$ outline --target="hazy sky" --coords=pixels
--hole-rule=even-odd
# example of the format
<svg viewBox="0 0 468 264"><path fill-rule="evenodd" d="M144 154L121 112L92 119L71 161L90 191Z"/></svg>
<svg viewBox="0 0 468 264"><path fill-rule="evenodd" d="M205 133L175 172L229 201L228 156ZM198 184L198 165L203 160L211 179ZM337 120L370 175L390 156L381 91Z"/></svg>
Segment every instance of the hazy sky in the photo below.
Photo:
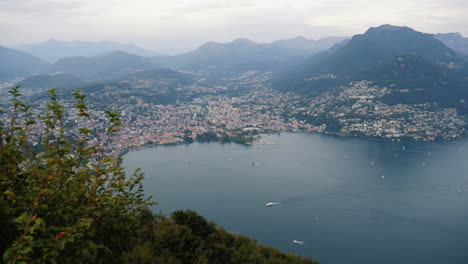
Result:
<svg viewBox="0 0 468 264"><path fill-rule="evenodd" d="M431 33L446 32L461 32L464 36L468 36L468 0L0 0L0 44L12 46L18 44L44 41L51 38L63 40L109 40L123 42L133 42L141 46L158 52L171 53L190 50L209 40L225 42L241 37L264 42L301 35L310 38L318 38L328 36L346 36L364 32L369 27L384 24L407 25L419 31Z"/></svg>

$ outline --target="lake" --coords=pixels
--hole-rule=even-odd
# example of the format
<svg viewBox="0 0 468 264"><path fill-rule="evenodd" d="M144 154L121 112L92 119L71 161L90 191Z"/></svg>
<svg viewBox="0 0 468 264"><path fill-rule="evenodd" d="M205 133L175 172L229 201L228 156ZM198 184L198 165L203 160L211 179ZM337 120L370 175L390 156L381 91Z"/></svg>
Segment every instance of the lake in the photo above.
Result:
<svg viewBox="0 0 468 264"><path fill-rule="evenodd" d="M246 235L286 252L308 255L325 264L363 263L368 264L405 263L420 264L467 264L468 258L468 139L446 142L427 143L419 142L388 142L310 134L283 134L267 136L263 140L265 144L249 146L235 144L205 143L147 148L127 153L124 157L124 165L129 173L140 167L146 175L144 182L146 195L151 195L159 204L152 210L166 214L179 209L192 209L223 226L231 232ZM265 207L267 202L281 202L277 206ZM304 241L304 245L293 244L293 240Z"/></svg>

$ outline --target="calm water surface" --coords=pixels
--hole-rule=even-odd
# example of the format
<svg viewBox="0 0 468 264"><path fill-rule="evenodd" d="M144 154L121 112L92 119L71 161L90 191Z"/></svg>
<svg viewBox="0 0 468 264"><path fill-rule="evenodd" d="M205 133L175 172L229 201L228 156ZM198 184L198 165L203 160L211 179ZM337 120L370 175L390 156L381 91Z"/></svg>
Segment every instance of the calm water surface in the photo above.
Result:
<svg viewBox="0 0 468 264"><path fill-rule="evenodd" d="M312 256L324 264L362 263L366 264L405 263L417 264L421 263L468 264L468 139L441 143L385 142L341 138L309 134L283 134L270 136L263 139L267 144L248 147L234 144L209 143L149 148L128 153L124 157L124 165L129 172L139 167L147 174L144 182L146 194L153 196L159 204L152 209L166 214L179 209L192 209L224 226L229 231L251 236L263 244L267 244L285 251ZM281 202L276 207L265 207L266 202ZM304 240L304 246L293 244L291 240Z"/></svg>

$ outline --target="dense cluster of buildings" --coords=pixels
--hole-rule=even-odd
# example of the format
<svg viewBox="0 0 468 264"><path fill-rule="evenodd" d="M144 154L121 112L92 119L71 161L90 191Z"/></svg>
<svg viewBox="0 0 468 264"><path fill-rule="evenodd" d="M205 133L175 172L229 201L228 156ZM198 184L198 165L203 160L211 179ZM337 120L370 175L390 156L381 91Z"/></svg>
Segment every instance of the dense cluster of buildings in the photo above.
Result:
<svg viewBox="0 0 468 264"><path fill-rule="evenodd" d="M325 94L319 98L312 100L306 113L312 116L322 116L326 114L328 118L337 120L341 125L339 130L333 131L337 134L345 136L350 135L355 135L378 138L393 139L430 140L448 140L460 137L465 133L466 122L464 117L457 114L456 108L441 108L434 104L405 104L387 105L378 100L390 92L388 88L382 88L374 85L370 82L365 81L361 81L342 87L337 92ZM326 127L320 125L317 129L321 131L326 131Z"/></svg>
<svg viewBox="0 0 468 264"><path fill-rule="evenodd" d="M407 105L403 104L389 105L383 103L378 99L389 93L389 89L376 86L366 81L361 81L324 94L311 100L296 95L278 92L266 87L259 87L235 96L216 93L200 96L188 102L178 102L174 104L151 104L140 98L108 102L110 107L119 110L122 123L121 131L114 135L110 143L104 146L107 151L115 155L120 155L130 149L150 144L172 144L186 142L186 136L195 139L198 134L210 132L229 136L242 135L260 135L266 133L289 131L315 131L347 136L351 135L396 140L404 139L415 140L448 140L462 136L465 132L464 128L466 124L463 117L457 114L456 109L435 107L430 104ZM83 119L73 107L73 101L63 101L67 114L67 123L71 129L69 135L79 134L79 127L89 127L101 134L100 137L105 137L103 132L109 124L104 111L90 110L93 120ZM32 134L39 136L44 124L39 123L32 127ZM259 85L266 80L264 75L255 76L257 82L250 80L250 85ZM40 115L47 109L43 106L33 109L34 113ZM1 118L5 120L10 118L5 112ZM332 130L330 120L335 124ZM90 109L95 109L92 101ZM92 143L99 143L95 138ZM140 81L139 85L147 86ZM199 87L193 86L198 91Z"/></svg>
<svg viewBox="0 0 468 264"><path fill-rule="evenodd" d="M281 94L268 90L260 90L239 97L221 96L208 96L196 98L192 102L167 105L126 105L121 113L122 129L115 137L112 151L117 154L132 148L137 148L149 144L172 144L184 142L184 136L188 135L194 139L200 134L210 132L231 136L240 134L255 135L259 133L268 133L284 131L296 131L305 125L297 120L287 121L280 116L294 96Z"/></svg>

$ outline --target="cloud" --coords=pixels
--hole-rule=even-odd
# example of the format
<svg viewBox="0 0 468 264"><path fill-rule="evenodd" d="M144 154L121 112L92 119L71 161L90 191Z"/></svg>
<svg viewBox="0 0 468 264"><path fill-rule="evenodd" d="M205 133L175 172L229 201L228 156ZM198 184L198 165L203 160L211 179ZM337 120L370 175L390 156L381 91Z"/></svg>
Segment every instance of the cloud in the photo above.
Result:
<svg viewBox="0 0 468 264"><path fill-rule="evenodd" d="M3 14L7 13L11 14L11 13L27 15L34 14L39 14L44 17L51 14L51 13L68 11L71 10L75 10L83 6L79 1L73 1L41 0L37 1L33 0L0 0L0 9Z"/></svg>
<svg viewBox="0 0 468 264"><path fill-rule="evenodd" d="M456 17L440 16L431 16L427 17L427 19L432 20L442 20L440 21L455 20L456 18Z"/></svg>
<svg viewBox="0 0 468 264"><path fill-rule="evenodd" d="M51 38L67 40L110 40L136 43L150 49L173 52L191 49L207 41L228 41L240 37L247 37L257 41L264 42L300 35L311 38L316 38L334 35L351 35L364 32L368 27L384 24L406 25L421 31L431 33L457 31L468 36L468 16L468 6L464 0L312 0L150 0L0 0L0 33L4 44L41 41Z"/></svg>

